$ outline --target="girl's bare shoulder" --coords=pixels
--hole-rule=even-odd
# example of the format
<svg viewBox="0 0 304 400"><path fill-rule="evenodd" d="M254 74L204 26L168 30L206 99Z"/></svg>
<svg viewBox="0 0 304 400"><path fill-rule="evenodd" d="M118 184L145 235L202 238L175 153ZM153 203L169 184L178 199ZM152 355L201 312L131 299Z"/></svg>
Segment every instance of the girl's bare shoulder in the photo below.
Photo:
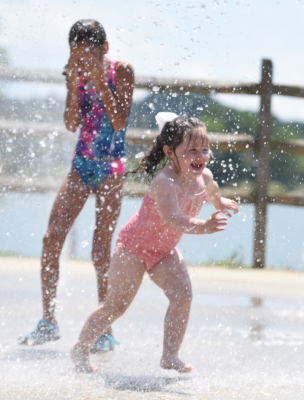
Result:
<svg viewBox="0 0 304 400"><path fill-rule="evenodd" d="M205 184L206 188L213 180L213 175L209 168L204 168L203 173L203 177Z"/></svg>
<svg viewBox="0 0 304 400"><path fill-rule="evenodd" d="M160 194L166 195L172 193L172 191L176 191L177 189L177 185L169 171L165 168L164 168L153 179L149 188L149 195L151 198L156 200L156 197Z"/></svg>

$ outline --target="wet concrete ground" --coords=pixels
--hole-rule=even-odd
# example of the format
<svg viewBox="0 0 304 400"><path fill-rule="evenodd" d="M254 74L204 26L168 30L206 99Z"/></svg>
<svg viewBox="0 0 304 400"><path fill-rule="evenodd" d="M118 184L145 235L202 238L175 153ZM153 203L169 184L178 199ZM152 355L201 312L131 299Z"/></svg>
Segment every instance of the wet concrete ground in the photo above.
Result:
<svg viewBox="0 0 304 400"><path fill-rule="evenodd" d="M304 399L304 274L296 272L268 271L248 271L190 268L194 291L194 298L190 321L180 355L185 361L194 365L196 371L185 376L173 371L162 371L159 366L162 344L163 322L167 301L161 291L146 278L135 300L124 316L114 324L115 336L121 343L113 352L91 357L100 370L95 376L76 373L69 356L69 348L75 341L86 318L97 302L94 272L89 262L63 262L57 306L61 335L60 341L34 347L21 347L17 343L18 334L32 331L41 315L39 261L8 258L0 258L0 399L8 400L115 399L210 399L214 400L247 399Z"/></svg>

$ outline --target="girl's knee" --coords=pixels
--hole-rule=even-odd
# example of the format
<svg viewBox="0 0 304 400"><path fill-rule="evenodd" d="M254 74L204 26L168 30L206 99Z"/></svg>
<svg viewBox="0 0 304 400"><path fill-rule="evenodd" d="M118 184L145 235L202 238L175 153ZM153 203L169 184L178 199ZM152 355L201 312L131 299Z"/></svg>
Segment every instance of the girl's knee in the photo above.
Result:
<svg viewBox="0 0 304 400"><path fill-rule="evenodd" d="M104 304L104 308L101 310L100 315L108 321L110 325L119 318L123 315L126 310L127 307L123 306L124 305L113 307L108 307L106 301Z"/></svg>
<svg viewBox="0 0 304 400"><path fill-rule="evenodd" d="M61 231L57 229L53 228L54 229L49 229L43 238L43 246L44 248L48 248L51 247L51 248L60 246L64 241L66 235L65 231Z"/></svg>
<svg viewBox="0 0 304 400"><path fill-rule="evenodd" d="M43 247L46 248L52 246L56 241L56 236L53 231L49 231L44 235L43 240Z"/></svg>
<svg viewBox="0 0 304 400"><path fill-rule="evenodd" d="M130 303L121 299L120 301L113 304L113 312L117 317L117 318L123 315L127 309Z"/></svg>
<svg viewBox="0 0 304 400"><path fill-rule="evenodd" d="M188 285L183 287L178 290L175 290L171 292L168 291L166 294L171 304L172 303L177 303L180 305L191 305L193 297L193 295L191 285Z"/></svg>
<svg viewBox="0 0 304 400"><path fill-rule="evenodd" d="M191 305L193 297L193 294L191 288L189 289L190 290L186 289L181 293L179 301L183 303L183 304L187 304Z"/></svg>
<svg viewBox="0 0 304 400"><path fill-rule="evenodd" d="M128 305L123 305L125 304L121 305L117 308L115 312L116 318L118 318L122 316L126 311L128 307Z"/></svg>

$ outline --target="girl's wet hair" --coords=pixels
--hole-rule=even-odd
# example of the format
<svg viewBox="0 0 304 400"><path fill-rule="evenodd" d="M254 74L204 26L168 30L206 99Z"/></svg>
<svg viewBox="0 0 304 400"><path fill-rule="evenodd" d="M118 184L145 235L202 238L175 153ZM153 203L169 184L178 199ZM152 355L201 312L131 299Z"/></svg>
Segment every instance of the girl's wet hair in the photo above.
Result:
<svg viewBox="0 0 304 400"><path fill-rule="evenodd" d="M202 130L203 137L208 138L208 133L205 124L197 118L185 115L187 116L180 116L168 122L166 122L160 134L155 139L152 147L148 150L148 154L138 163L138 167L128 172L129 173L141 173L148 176L148 180L152 180L156 172L163 168L167 164L168 160L162 148L166 145L175 153L176 148L181 144L184 137L187 132L190 132L189 144L191 140L193 130L198 129Z"/></svg>
<svg viewBox="0 0 304 400"><path fill-rule="evenodd" d="M83 19L76 22L71 28L69 34L69 44L71 45L77 43L87 43L93 46L97 46L102 47L106 40L106 33L102 25L98 21L91 19Z"/></svg>

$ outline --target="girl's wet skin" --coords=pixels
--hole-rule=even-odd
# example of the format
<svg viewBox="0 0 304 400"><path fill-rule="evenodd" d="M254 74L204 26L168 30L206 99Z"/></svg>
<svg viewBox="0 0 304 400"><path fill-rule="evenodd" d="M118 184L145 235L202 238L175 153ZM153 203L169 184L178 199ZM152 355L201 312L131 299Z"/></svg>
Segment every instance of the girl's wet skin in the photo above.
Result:
<svg viewBox="0 0 304 400"><path fill-rule="evenodd" d="M79 135L72 161L71 171L62 184L53 205L46 234L43 239L43 247L41 263L41 274L43 313L35 331L40 334L23 335L21 344L28 344L30 339L36 340L36 344L42 344L46 341L59 339L59 328L55 314L55 305L60 266L59 261L64 242L69 231L92 192L96 195L96 220L93 240L92 259L96 272L99 304L105 300L107 289L107 274L110 264L111 241L119 217L122 199L125 148L124 144L134 87L134 73L131 65L122 61L109 60L106 56L109 46L104 29L97 20L79 20L71 27L69 35L70 55L65 71L67 91L66 106L64 114L64 121L67 129L75 133L79 127ZM43 340L36 339L44 333L39 331L41 327L44 332L48 329L49 335L44 334ZM112 336L110 325L106 334Z"/></svg>
<svg viewBox="0 0 304 400"><path fill-rule="evenodd" d="M177 117L165 125L153 146L134 172L144 171L153 177L158 165L166 160L170 163L161 169L153 180L145 196L140 210L122 229L118 236L108 275L108 287L106 299L89 317L80 333L79 340L71 350L71 356L79 371L93 372L98 369L90 363L89 350L96 337L127 310L141 285L146 270L152 281L161 288L170 302L165 315L163 352L160 363L161 368L172 369L182 373L191 372L194 368L180 359L178 354L187 328L192 299L192 289L187 267L179 250L175 247L184 233L200 234L211 234L224 230L227 223L227 217L220 216L221 212L238 212L237 202L221 198L218 186L214 180L211 172L206 166L209 160L209 143L207 131L203 123L193 117ZM206 198L217 210L205 221L196 218Z"/></svg>

